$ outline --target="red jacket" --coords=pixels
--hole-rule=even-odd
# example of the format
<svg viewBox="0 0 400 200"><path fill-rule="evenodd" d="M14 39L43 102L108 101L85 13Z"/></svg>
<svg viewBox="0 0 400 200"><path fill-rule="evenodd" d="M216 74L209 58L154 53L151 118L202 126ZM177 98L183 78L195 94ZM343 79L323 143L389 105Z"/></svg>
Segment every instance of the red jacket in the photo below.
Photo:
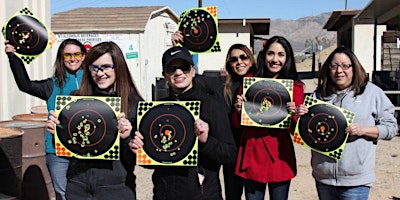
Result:
<svg viewBox="0 0 400 200"><path fill-rule="evenodd" d="M238 156L235 171L237 175L243 178L263 183L287 181L295 177L297 172L294 148L291 136L293 133L297 120L297 116L293 116L291 127L290 129L282 129L258 127L242 126L243 130L238 152ZM303 103L304 97L304 93L303 84L295 80L293 90L293 99L296 106ZM235 127L240 127L240 113L235 110L232 116L232 122ZM243 93L240 89L239 94Z"/></svg>

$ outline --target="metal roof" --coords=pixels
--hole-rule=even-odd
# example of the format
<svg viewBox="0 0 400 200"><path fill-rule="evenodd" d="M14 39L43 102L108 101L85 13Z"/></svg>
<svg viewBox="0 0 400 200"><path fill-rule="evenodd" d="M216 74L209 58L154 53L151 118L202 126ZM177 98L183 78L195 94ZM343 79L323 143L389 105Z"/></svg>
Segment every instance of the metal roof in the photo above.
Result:
<svg viewBox="0 0 400 200"><path fill-rule="evenodd" d="M166 12L171 15L174 20L178 21L179 17L167 6L145 6L143 7L94 7L79 8L54 14L51 18L51 30L54 32L71 32L98 31L144 31L146 25L149 19L156 15Z"/></svg>
<svg viewBox="0 0 400 200"><path fill-rule="evenodd" d="M359 10L340 10L336 11L333 11L330 17L324 26L323 29L325 29L329 31L336 31L338 30L350 21L353 20L351 19L361 11Z"/></svg>
<svg viewBox="0 0 400 200"><path fill-rule="evenodd" d="M249 24L252 26L254 33L254 35L269 35L270 27L270 19L268 18L253 18L249 19L218 19L218 23L221 24Z"/></svg>

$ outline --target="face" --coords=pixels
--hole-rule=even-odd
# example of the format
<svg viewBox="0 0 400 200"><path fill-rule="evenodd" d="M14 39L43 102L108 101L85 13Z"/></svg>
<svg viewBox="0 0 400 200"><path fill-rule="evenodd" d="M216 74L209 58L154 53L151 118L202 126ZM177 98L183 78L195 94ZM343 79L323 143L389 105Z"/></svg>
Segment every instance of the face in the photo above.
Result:
<svg viewBox="0 0 400 200"><path fill-rule="evenodd" d="M89 69L91 73L92 78L99 88L107 92L111 92L115 91L115 87L116 75L111 55L107 53L101 56L91 64L89 65Z"/></svg>
<svg viewBox="0 0 400 200"><path fill-rule="evenodd" d="M164 68L163 74L165 79L169 84L174 92L179 93L183 93L193 87L192 82L193 78L195 75L195 71L193 67L193 66L182 60L178 59L177 59L173 61L168 66L169 70L165 69ZM187 65L191 66L186 70Z"/></svg>
<svg viewBox="0 0 400 200"><path fill-rule="evenodd" d="M331 62L330 67L330 77L334 83L335 83L339 90L343 90L347 88L351 85L353 76L353 73L352 64L350 59L346 54L342 53L338 53L336 54L335 54Z"/></svg>
<svg viewBox="0 0 400 200"><path fill-rule="evenodd" d="M85 56L82 52L79 46L72 44L67 44L63 50L64 64L68 70L68 71L73 72L75 72L80 68Z"/></svg>
<svg viewBox="0 0 400 200"><path fill-rule="evenodd" d="M233 49L230 54L230 58L229 61L233 72L238 75L240 76L244 76L248 71L252 65L250 57L243 51L240 49Z"/></svg>
<svg viewBox="0 0 400 200"><path fill-rule="evenodd" d="M276 78L286 62L286 53L284 48L280 43L276 42L275 42L273 43L272 43L266 53L265 65L266 65L270 72L269 78Z"/></svg>

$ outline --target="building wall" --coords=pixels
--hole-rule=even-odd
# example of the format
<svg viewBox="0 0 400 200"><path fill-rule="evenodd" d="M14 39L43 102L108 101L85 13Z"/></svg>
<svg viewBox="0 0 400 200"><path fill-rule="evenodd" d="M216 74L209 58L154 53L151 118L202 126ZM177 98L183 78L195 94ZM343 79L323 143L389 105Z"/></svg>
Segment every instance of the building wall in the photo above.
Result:
<svg viewBox="0 0 400 200"><path fill-rule="evenodd" d="M0 99L0 120L10 120L14 115L24 113L29 113L32 107L45 104L44 101L24 93L19 90L14 80L12 73L10 69L7 55L4 52L4 37L0 37L0 60L1 64L0 71L0 76L1 80L0 85L0 95L2 96ZM0 0L0 22L5 23L16 13L20 10L26 7L36 15L36 17L42 21L47 27L51 29L50 24L50 0L16 0L12 1L8 0ZM26 66L29 75L32 80L37 80L44 79L51 76L52 72L52 66L54 61L52 58L52 54L50 50L47 50L37 58L30 64Z"/></svg>
<svg viewBox="0 0 400 200"><path fill-rule="evenodd" d="M221 48L221 52L209 53L205 53L199 54L198 73L201 74L206 70L219 70L225 68L225 63L226 55L231 45L237 43L246 44L250 49L250 32L251 28L248 24L244 26L238 27L237 24L219 24L219 39Z"/></svg>
<svg viewBox="0 0 400 200"><path fill-rule="evenodd" d="M156 77L162 77L162 55L168 48L172 47L171 36L178 29L177 22L173 20L169 14L163 12L163 14L154 16L146 25L141 44L143 51L143 57L140 58L143 64L142 75L144 80L143 85L142 96L147 100L152 100L152 85L156 85Z"/></svg>
<svg viewBox="0 0 400 200"><path fill-rule="evenodd" d="M369 75L370 79L372 78L372 73L374 69L374 24L356 24L353 28L353 50L359 60ZM380 39L386 29L385 26L377 26L377 35L378 35L376 48L377 56L376 60L379 61L381 60L381 46ZM379 70L382 68L380 62L376 62L376 69Z"/></svg>

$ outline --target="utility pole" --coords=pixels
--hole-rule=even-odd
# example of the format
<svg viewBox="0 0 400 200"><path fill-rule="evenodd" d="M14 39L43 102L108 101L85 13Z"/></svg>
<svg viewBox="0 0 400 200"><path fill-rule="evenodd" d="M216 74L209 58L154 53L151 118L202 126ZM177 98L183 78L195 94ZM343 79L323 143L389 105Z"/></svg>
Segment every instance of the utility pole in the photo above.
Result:
<svg viewBox="0 0 400 200"><path fill-rule="evenodd" d="M347 0L345 0L345 10L347 10Z"/></svg>
<svg viewBox="0 0 400 200"><path fill-rule="evenodd" d="M202 6L202 0L198 0L198 7L201 8Z"/></svg>

